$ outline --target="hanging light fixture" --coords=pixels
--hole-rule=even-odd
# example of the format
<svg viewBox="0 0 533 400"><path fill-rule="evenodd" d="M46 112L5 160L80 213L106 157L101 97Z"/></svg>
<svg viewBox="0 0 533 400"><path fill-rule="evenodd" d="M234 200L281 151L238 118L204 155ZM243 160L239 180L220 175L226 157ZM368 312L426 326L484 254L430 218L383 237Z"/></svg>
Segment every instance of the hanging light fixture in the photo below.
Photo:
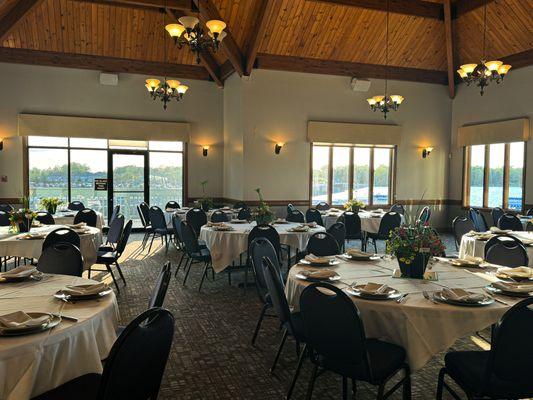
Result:
<svg viewBox="0 0 533 400"><path fill-rule="evenodd" d="M366 99L372 111L374 112L378 110L382 112L385 120L387 117L387 113L392 110L396 112L399 108L400 104L404 101L404 97L400 95L387 95L388 83L388 58L389 36L389 0L387 0L386 25L386 50L385 77L385 88L384 95L379 95Z"/></svg>
<svg viewBox="0 0 533 400"><path fill-rule="evenodd" d="M153 100L160 99L163 103L164 110L167 110L167 104L174 99L179 102L188 90L188 86L182 84L179 80L169 79L165 76L162 84L159 79L151 78L146 79L145 86ZM164 50L164 62L167 63L166 35L164 34L163 40ZM165 21L166 5L165 3L165 10L163 13L163 25Z"/></svg>
<svg viewBox="0 0 533 400"><path fill-rule="evenodd" d="M200 26L200 22L198 18L193 16L184 16L178 19L178 23L172 23L165 26L166 31L174 40L176 45L181 49L184 45L188 45L190 49L196 56L196 63L200 65L200 57L201 53L206 51L211 46L214 52L218 51L221 41L228 35L223 31L226 27L226 23L220 20L208 20L205 24L208 29L207 36L205 34L204 29Z"/></svg>
<svg viewBox="0 0 533 400"><path fill-rule="evenodd" d="M482 57L481 63L477 64L472 63L461 65L457 71L461 78L468 86L472 83L479 87L481 96L484 94L484 89L490 82L494 81L498 84L501 82L510 69L512 65L505 64L501 61L496 60L492 61L485 61L486 44L487 14L487 1L485 0L484 5L484 17Z"/></svg>

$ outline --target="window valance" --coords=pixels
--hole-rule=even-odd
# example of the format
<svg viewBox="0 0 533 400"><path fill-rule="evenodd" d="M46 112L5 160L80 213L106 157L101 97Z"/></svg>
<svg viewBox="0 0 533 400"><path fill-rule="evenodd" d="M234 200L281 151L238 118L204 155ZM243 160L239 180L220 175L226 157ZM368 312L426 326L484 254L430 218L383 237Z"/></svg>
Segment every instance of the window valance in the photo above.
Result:
<svg viewBox="0 0 533 400"><path fill-rule="evenodd" d="M396 125L374 124L348 123L308 121L308 142L318 143L353 144L376 145L396 145L400 144L402 127Z"/></svg>
<svg viewBox="0 0 533 400"><path fill-rule="evenodd" d="M530 138L529 118L519 118L510 120L503 121L469 125L458 128L457 143L457 147L486 144L526 141Z"/></svg>

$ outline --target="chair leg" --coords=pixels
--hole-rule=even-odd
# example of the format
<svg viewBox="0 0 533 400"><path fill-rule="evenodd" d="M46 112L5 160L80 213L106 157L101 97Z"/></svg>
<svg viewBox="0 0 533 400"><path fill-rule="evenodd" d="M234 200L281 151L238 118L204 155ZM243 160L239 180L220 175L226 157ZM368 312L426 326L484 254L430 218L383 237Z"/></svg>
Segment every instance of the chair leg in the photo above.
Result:
<svg viewBox="0 0 533 400"><path fill-rule="evenodd" d="M109 264L105 264L106 266L106 268L110 274L115 285L118 293L120 294L120 290L117 282L113 272L110 265Z"/></svg>
<svg viewBox="0 0 533 400"><path fill-rule="evenodd" d="M148 252L149 254L151 251L152 245L155 238L155 233L153 233Z"/></svg>
<svg viewBox="0 0 533 400"><path fill-rule="evenodd" d="M169 244L169 240L167 235L163 236L165 237L165 244L166 248L165 250L165 254L168 254Z"/></svg>
<svg viewBox="0 0 533 400"><path fill-rule="evenodd" d="M301 352L298 361L297 366L292 379L291 384L287 393L286 400L290 400L293 391L300 372L302 364L307 352L307 344L305 344L304 347Z"/></svg>
<svg viewBox="0 0 533 400"><path fill-rule="evenodd" d="M315 364L313 369L311 377L309 382L306 396L306 400L311 400L312 396L312 394L318 371L318 365Z"/></svg>
<svg viewBox="0 0 533 400"><path fill-rule="evenodd" d="M348 392L347 377L343 376L342 379L342 399L344 400L348 400Z"/></svg>
<svg viewBox="0 0 533 400"><path fill-rule="evenodd" d="M183 282L183 286L187 285L186 284L187 279L189 275L190 271L192 267L193 260L191 259L189 259L188 262L188 267L186 262L185 268L186 272Z"/></svg>
<svg viewBox="0 0 533 400"><path fill-rule="evenodd" d="M89 267L87 271L88 275L88 279L90 279L91 275L91 267ZM6 272L7 270L7 262L6 264Z"/></svg>
<svg viewBox="0 0 533 400"><path fill-rule="evenodd" d="M446 373L446 372L445 368L441 368L440 372L439 372L437 388L436 396L436 400L442 400L443 393L444 377Z"/></svg>
<svg viewBox="0 0 533 400"><path fill-rule="evenodd" d="M280 355L283 348L288 335L288 331L289 330L285 329L279 346L275 357L272 365L270 369L270 372L274 372L274 370L276 366Z"/></svg>
<svg viewBox="0 0 533 400"><path fill-rule="evenodd" d="M265 314L267 310L271 306L267 303L265 303L262 308L259 318L257 322L251 342L252 346L255 345L256 340L264 318Z"/></svg>
<svg viewBox="0 0 533 400"><path fill-rule="evenodd" d="M120 266L117 260L115 263L117 270L119 273L120 277L122 280L125 286L126 286L126 282Z"/></svg>
<svg viewBox="0 0 533 400"><path fill-rule="evenodd" d="M403 385L402 390L402 399L405 400L411 400L412 395L411 390L411 384L410 369L407 363L404 367L405 376Z"/></svg>
<svg viewBox="0 0 533 400"><path fill-rule="evenodd" d="M206 261L204 269L200 283L198 290L200 292L204 281L206 277L207 276L209 263L207 262Z"/></svg>
<svg viewBox="0 0 533 400"><path fill-rule="evenodd" d="M177 277L178 272L180 269L183 261L186 255L187 254L183 251L178 265L175 272L175 277Z"/></svg>
<svg viewBox="0 0 533 400"><path fill-rule="evenodd" d="M384 400L384 396L385 382L383 382L378 386L377 400Z"/></svg>

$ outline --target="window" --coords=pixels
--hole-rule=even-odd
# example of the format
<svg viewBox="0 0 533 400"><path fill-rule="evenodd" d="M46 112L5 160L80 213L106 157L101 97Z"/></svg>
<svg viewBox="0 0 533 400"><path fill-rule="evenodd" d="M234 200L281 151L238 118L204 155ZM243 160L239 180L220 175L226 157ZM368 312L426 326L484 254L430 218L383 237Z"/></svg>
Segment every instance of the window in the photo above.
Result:
<svg viewBox="0 0 533 400"><path fill-rule="evenodd" d="M507 209L521 210L523 206L523 178L524 156L525 147L523 142L515 142L511 143L502 143L483 145L474 145L465 147L465 186L464 207L481 207L488 208L501 207Z"/></svg>
<svg viewBox="0 0 533 400"><path fill-rule="evenodd" d="M339 145L325 145L313 144L312 149L312 165L313 163L311 182L312 189L311 197L312 205L324 201L336 205L340 205L350 199L354 198L370 205L386 205L392 203L392 184L394 147L371 147Z"/></svg>

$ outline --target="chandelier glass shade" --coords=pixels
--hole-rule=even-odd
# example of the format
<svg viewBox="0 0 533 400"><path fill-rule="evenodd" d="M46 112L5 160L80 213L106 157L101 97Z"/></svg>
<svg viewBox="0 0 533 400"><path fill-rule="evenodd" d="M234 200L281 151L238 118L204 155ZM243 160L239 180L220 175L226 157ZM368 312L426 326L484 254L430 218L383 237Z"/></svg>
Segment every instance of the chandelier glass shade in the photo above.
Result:
<svg viewBox="0 0 533 400"><path fill-rule="evenodd" d="M200 22L198 18L193 16L184 16L178 19L178 23L172 23L165 26L166 31L174 40L180 50L184 45L188 45L190 49L196 56L196 63L200 64L200 55L210 47L216 52L219 48L220 44L227 34L223 31L226 27L226 23L220 20L210 20L205 23L208 30L206 36L204 29L200 26Z"/></svg>
<svg viewBox="0 0 533 400"><path fill-rule="evenodd" d="M153 100L160 99L163 103L163 107L166 111L167 107L167 103L173 100L180 101L188 90L188 86L181 84L181 82L177 80L168 80L165 78L162 84L160 80L154 78L150 78L146 80L145 88L146 87L150 95Z"/></svg>

